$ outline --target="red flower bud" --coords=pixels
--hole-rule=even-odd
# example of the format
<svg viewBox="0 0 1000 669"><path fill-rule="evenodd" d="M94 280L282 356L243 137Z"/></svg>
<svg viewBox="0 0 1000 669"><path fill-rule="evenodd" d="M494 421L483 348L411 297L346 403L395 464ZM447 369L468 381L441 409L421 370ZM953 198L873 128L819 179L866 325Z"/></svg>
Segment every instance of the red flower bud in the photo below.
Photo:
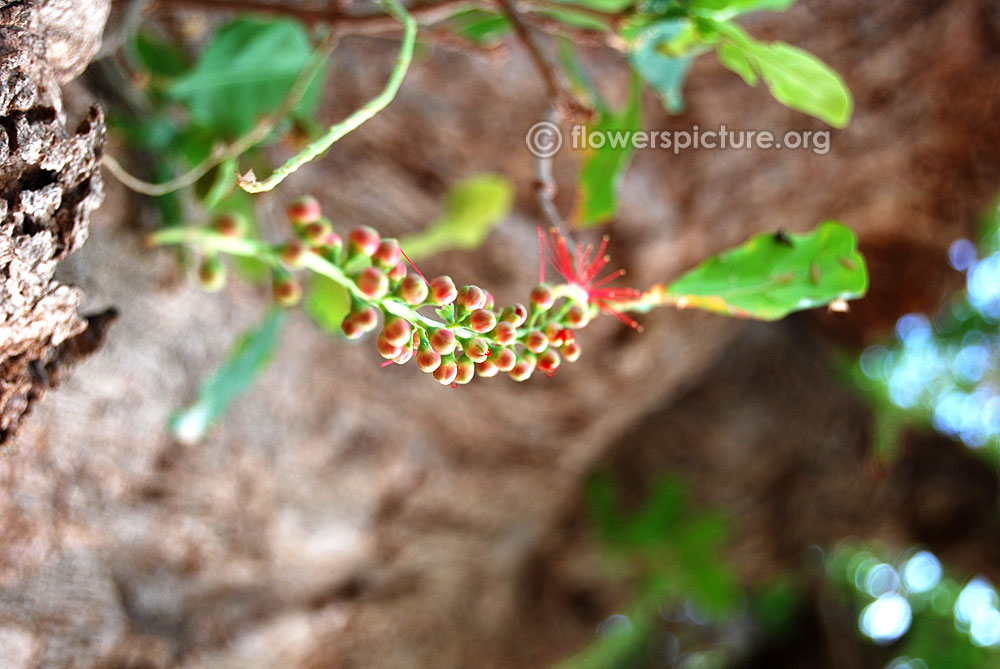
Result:
<svg viewBox="0 0 1000 669"><path fill-rule="evenodd" d="M515 328L522 326L527 319L528 315L527 309L523 304L517 303L507 307L502 311L501 320L512 324Z"/></svg>
<svg viewBox="0 0 1000 669"><path fill-rule="evenodd" d="M358 311L352 312L351 317L355 319L357 323L362 329L363 333L369 332L377 326L378 320L378 312L373 306L368 306Z"/></svg>
<svg viewBox="0 0 1000 669"><path fill-rule="evenodd" d="M458 372L457 365L454 358L450 357L443 359L438 368L434 370L433 375L436 380L443 385L451 385L456 379Z"/></svg>
<svg viewBox="0 0 1000 669"><path fill-rule="evenodd" d="M301 261L307 250L305 246L298 240L291 240L279 246L278 251L279 258L283 264L290 268L296 268L301 265Z"/></svg>
<svg viewBox="0 0 1000 669"><path fill-rule="evenodd" d="M468 310L472 311L483 308L486 302L486 295L484 291L478 287L473 285L467 285L462 288L457 297L458 304Z"/></svg>
<svg viewBox="0 0 1000 669"><path fill-rule="evenodd" d="M275 300L281 307L289 307L295 305L301 299L302 291L300 284L292 277L286 274L280 274L276 272L272 286L272 293Z"/></svg>
<svg viewBox="0 0 1000 669"><path fill-rule="evenodd" d="M212 256L204 259L198 270L198 279L203 289L210 292L214 292L219 290L224 286L226 277L225 268L220 258L216 256Z"/></svg>
<svg viewBox="0 0 1000 669"><path fill-rule="evenodd" d="M407 271L406 266L401 262L397 262L392 268L388 270L388 276L391 282L396 283L407 277Z"/></svg>
<svg viewBox="0 0 1000 669"><path fill-rule="evenodd" d="M511 378L519 382L527 380L532 374L536 365L536 359L534 355L530 353L525 353L519 357L516 363L509 373Z"/></svg>
<svg viewBox="0 0 1000 669"><path fill-rule="evenodd" d="M457 368L457 373L454 382L461 385L469 383L475 375L475 365L472 360L465 356L461 356L456 362Z"/></svg>
<svg viewBox="0 0 1000 669"><path fill-rule="evenodd" d="M441 305L445 305L453 303L457 296L457 291L451 278L447 276L440 276L430 281L430 286L431 300L434 304Z"/></svg>
<svg viewBox="0 0 1000 669"><path fill-rule="evenodd" d="M484 291L486 295L486 301L482 308L493 310L495 306L495 302L494 297L492 293Z"/></svg>
<svg viewBox="0 0 1000 669"><path fill-rule="evenodd" d="M426 282L420 276L410 274L405 277L399 287L398 292L399 296L409 305L414 306L418 306L424 303L427 298L429 290Z"/></svg>
<svg viewBox="0 0 1000 669"><path fill-rule="evenodd" d="M578 304L574 304L569 310L566 315L566 321L570 328L579 329L585 326L588 322L587 310Z"/></svg>
<svg viewBox="0 0 1000 669"><path fill-rule="evenodd" d="M290 221L295 224L307 224L318 220L322 215L321 207L318 201L312 196L306 195L293 200L286 209L286 213Z"/></svg>
<svg viewBox="0 0 1000 669"><path fill-rule="evenodd" d="M545 333L550 345L558 348L568 342L574 340L574 336L571 330L562 327L555 323L550 323L545 329Z"/></svg>
<svg viewBox="0 0 1000 669"><path fill-rule="evenodd" d="M423 371L429 373L433 372L440 366L442 358L440 354L428 347L421 346L418 351L416 357L417 366Z"/></svg>
<svg viewBox="0 0 1000 669"><path fill-rule="evenodd" d="M381 299L388 291L389 283L388 278L384 272L376 267L372 266L365 269L355 277L355 283L363 294L372 299Z"/></svg>
<svg viewBox="0 0 1000 669"><path fill-rule="evenodd" d="M389 269L401 261L401 249L398 240L389 238L381 240L372 257L375 263L385 269Z"/></svg>
<svg viewBox="0 0 1000 669"><path fill-rule="evenodd" d="M496 352L487 360L494 361L499 371L508 372L512 370L517 361L517 357L514 351L509 348L503 348Z"/></svg>
<svg viewBox="0 0 1000 669"><path fill-rule="evenodd" d="M377 349L381 356L387 359L391 360L395 358L403 352L403 350L401 346L392 343L386 338L384 330L379 336L377 340Z"/></svg>
<svg viewBox="0 0 1000 669"><path fill-rule="evenodd" d="M511 323L507 321L502 321L497 324L495 329L493 332L493 337L498 344L505 346L511 344L516 340L517 334L515 326Z"/></svg>
<svg viewBox="0 0 1000 669"><path fill-rule="evenodd" d="M471 329L478 333L486 333L492 331L496 325L496 315L492 311L485 309L477 309L470 314L469 325Z"/></svg>
<svg viewBox="0 0 1000 669"><path fill-rule="evenodd" d="M410 343L411 339L411 325L407 320L397 317L390 317L386 319L382 334L388 342L395 346L401 347Z"/></svg>
<svg viewBox="0 0 1000 669"><path fill-rule="evenodd" d="M488 378L496 376L500 370L492 358L489 358L476 364L476 374L481 377Z"/></svg>
<svg viewBox="0 0 1000 669"><path fill-rule="evenodd" d="M442 355L447 355L453 352L456 346L456 341L454 333L450 330L446 328L442 328L434 331L429 340L430 346L437 352Z"/></svg>
<svg viewBox="0 0 1000 669"><path fill-rule="evenodd" d="M526 336L524 342L526 348L533 353L540 353L548 347L548 339L544 333L538 330L531 330Z"/></svg>
<svg viewBox="0 0 1000 669"><path fill-rule="evenodd" d="M301 233L304 240L312 246L321 246L325 244L333 231L330 222L322 218L304 226Z"/></svg>
<svg viewBox="0 0 1000 669"><path fill-rule="evenodd" d="M394 364L402 365L408 362L414 355L414 349L410 347L405 347L398 356L393 359Z"/></svg>
<svg viewBox="0 0 1000 669"><path fill-rule="evenodd" d="M370 257L379 247L381 240L379 234L376 230L368 226L359 226L350 231L348 240L349 246L349 252L353 255L362 254Z"/></svg>
<svg viewBox="0 0 1000 669"><path fill-rule="evenodd" d="M543 283L537 285L531 292L530 299L533 306L540 311L546 311L552 307L555 301L555 297L551 287Z"/></svg>
<svg viewBox="0 0 1000 669"><path fill-rule="evenodd" d="M341 324L341 329L343 333L347 338L352 340L360 338L365 334L365 330L354 317L349 315L350 316L345 317Z"/></svg>
<svg viewBox="0 0 1000 669"><path fill-rule="evenodd" d="M480 362L488 358L492 354L486 341L477 337L465 343L463 346L464 353L474 362Z"/></svg>
<svg viewBox="0 0 1000 669"><path fill-rule="evenodd" d="M540 355L537 362L537 367L548 376L552 376L560 364L561 360L559 355L555 350L550 348Z"/></svg>
<svg viewBox="0 0 1000 669"><path fill-rule="evenodd" d="M335 232L331 230L321 245L328 251L328 255L333 258L336 259L343 247L343 242L340 236Z"/></svg>
<svg viewBox="0 0 1000 669"><path fill-rule="evenodd" d="M212 228L220 234L229 237L240 237L246 234L249 229L249 224L246 218L237 212L227 212L216 217L212 224Z"/></svg>
<svg viewBox="0 0 1000 669"><path fill-rule="evenodd" d="M562 350L563 356L568 362L574 362L580 358L581 350L579 344L574 341L567 344Z"/></svg>

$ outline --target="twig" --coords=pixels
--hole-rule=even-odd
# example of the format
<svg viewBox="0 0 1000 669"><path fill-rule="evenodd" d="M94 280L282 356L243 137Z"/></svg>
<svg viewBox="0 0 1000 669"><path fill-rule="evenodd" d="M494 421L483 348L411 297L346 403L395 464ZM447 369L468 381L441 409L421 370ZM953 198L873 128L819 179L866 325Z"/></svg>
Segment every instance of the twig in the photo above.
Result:
<svg viewBox="0 0 1000 669"><path fill-rule="evenodd" d="M549 224L559 230L568 242L572 243L572 239L554 201L556 195L558 191L552 169L552 156L536 155L535 160L535 168L536 180L534 186L539 205ZM545 120L550 123L555 123L556 113L551 109L547 112Z"/></svg>
<svg viewBox="0 0 1000 669"><path fill-rule="evenodd" d="M519 11L511 0L496 0L509 20L518 38L526 48L535 66L542 78L554 103L558 104L563 97L563 92L555 73L555 69L535 41L524 21Z"/></svg>
<svg viewBox="0 0 1000 669"><path fill-rule="evenodd" d="M168 194L194 184L212 169L227 160L238 157L265 139L277 125L299 102L322 65L326 62L334 49L338 39L334 33L329 33L323 40L310 59L308 64L298 76L280 108L274 113L262 119L247 133L228 145L223 144L216 146L208 157L189 171L171 180L160 183L151 183L134 176L124 169L116 159L109 154L103 156L102 163L120 182L133 191L154 197Z"/></svg>
<svg viewBox="0 0 1000 669"><path fill-rule="evenodd" d="M394 98L398 91L412 59L417 29L417 22L397 0L386 0L388 11L404 25L404 32L396 62L385 88L382 92L343 121L332 126L325 135L311 144L276 170L265 181L257 181L252 172L240 178L239 185L244 190L251 193L265 192L271 190L299 168L327 151L332 144L364 123L386 107Z"/></svg>

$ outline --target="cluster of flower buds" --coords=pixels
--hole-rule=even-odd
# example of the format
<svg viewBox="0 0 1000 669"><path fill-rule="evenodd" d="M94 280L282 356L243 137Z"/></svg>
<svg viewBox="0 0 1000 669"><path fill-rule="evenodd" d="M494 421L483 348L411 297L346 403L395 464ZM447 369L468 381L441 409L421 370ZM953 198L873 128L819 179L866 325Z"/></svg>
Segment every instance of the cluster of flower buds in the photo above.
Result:
<svg viewBox="0 0 1000 669"><path fill-rule="evenodd" d="M585 252L574 263L563 247L553 246L553 263L567 283L556 287L541 281L531 292L528 304L514 304L499 309L490 293L472 284L459 288L448 275L428 280L413 266L414 273L408 272L406 257L397 240L382 237L372 227L360 226L350 230L345 243L323 215L317 199L308 196L295 200L286 210L296 237L278 246L263 245L273 270L273 294L278 305L289 306L300 300L303 291L293 274L309 256L316 271L316 258L328 265L327 276L338 277L351 294L352 306L340 327L348 339L358 339L382 326L375 345L386 364L414 361L418 367L444 385L468 384L475 376L492 377L504 372L517 381L527 380L537 370L550 377L564 361L573 362L581 355L574 331L585 326L599 310L610 311L612 289L600 288L593 279L607 259L596 260L607 242L591 260ZM209 255L200 268L199 276L206 288L220 288L225 276L217 255ZM245 236L248 225L236 216L224 215L211 224L214 233L227 237ZM437 320L418 310L434 310ZM555 236L553 244L565 243Z"/></svg>

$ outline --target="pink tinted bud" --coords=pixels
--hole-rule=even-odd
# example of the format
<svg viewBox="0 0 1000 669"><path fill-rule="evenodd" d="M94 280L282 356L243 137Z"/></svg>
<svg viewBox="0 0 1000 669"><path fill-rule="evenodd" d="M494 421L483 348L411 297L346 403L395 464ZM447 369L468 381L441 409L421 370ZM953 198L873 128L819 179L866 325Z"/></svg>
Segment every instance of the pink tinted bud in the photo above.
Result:
<svg viewBox="0 0 1000 669"><path fill-rule="evenodd" d="M481 338L474 338L466 343L463 347L464 353L474 362L481 362L489 357L491 354L488 344Z"/></svg>
<svg viewBox="0 0 1000 669"><path fill-rule="evenodd" d="M389 238L390 239L383 239L380 243L372 256L375 263L385 269L391 268L401 261L401 251L400 246L397 240Z"/></svg>
<svg viewBox="0 0 1000 669"><path fill-rule="evenodd" d="M393 266L388 272L388 276L391 282L395 283L400 281L407 276L407 270L405 265L400 262Z"/></svg>
<svg viewBox="0 0 1000 669"><path fill-rule="evenodd" d="M297 224L307 224L318 220L322 215L320 203L312 196L306 195L293 200L286 209L286 213L290 221Z"/></svg>
<svg viewBox="0 0 1000 669"><path fill-rule="evenodd" d="M478 333L487 333L494 329L496 325L496 316L492 311L485 309L477 309L470 314L469 325L471 329Z"/></svg>
<svg viewBox="0 0 1000 669"><path fill-rule="evenodd" d="M363 330L363 332L368 332L372 330L377 326L378 320L378 312L374 307L368 306L353 313L352 316Z"/></svg>
<svg viewBox="0 0 1000 669"><path fill-rule="evenodd" d="M488 378L496 376L500 371L496 364L491 357L477 364L476 365L476 374L481 377Z"/></svg>
<svg viewBox="0 0 1000 669"><path fill-rule="evenodd" d="M414 355L414 349L408 347L402 349L401 353L393 359L393 362L397 364L402 365L408 362Z"/></svg>
<svg viewBox="0 0 1000 669"><path fill-rule="evenodd" d="M449 276L441 276L431 280L430 285L431 300L434 304L441 305L446 305L454 302L458 294L453 281Z"/></svg>
<svg viewBox="0 0 1000 669"><path fill-rule="evenodd" d="M300 266L303 257L308 249L298 240L290 240L279 247L278 251L281 262L292 269Z"/></svg>
<svg viewBox="0 0 1000 669"><path fill-rule="evenodd" d="M421 347L418 351L416 357L416 363L421 370L428 373L434 372L440 366L442 358L440 354L428 347Z"/></svg>
<svg viewBox="0 0 1000 669"><path fill-rule="evenodd" d="M449 385L455 381L458 373L457 365L454 359L450 357L441 361L441 364L434 370L433 375L436 380L443 385Z"/></svg>
<svg viewBox="0 0 1000 669"><path fill-rule="evenodd" d="M304 226L301 233L304 240L312 246L320 246L326 243L333 231L330 222L323 219L319 219Z"/></svg>
<svg viewBox="0 0 1000 669"><path fill-rule="evenodd" d="M539 284L531 291L530 298L532 305L539 310L546 311L553 306L555 299L552 289L546 284Z"/></svg>
<svg viewBox="0 0 1000 669"><path fill-rule="evenodd" d="M412 274L406 276L403 280L398 290L399 296L409 305L414 306L418 306L424 303L427 298L429 290L427 284L421 277Z"/></svg>
<svg viewBox="0 0 1000 669"><path fill-rule="evenodd" d="M221 235L229 237L241 237L249 230L249 224L244 216L235 212L226 212L217 217L212 223L212 228Z"/></svg>
<svg viewBox="0 0 1000 669"><path fill-rule="evenodd" d="M365 330L358 322L356 318L352 316L349 316L344 318L341 324L341 329L343 333L347 338L352 340L360 338L365 334Z"/></svg>
<svg viewBox="0 0 1000 669"><path fill-rule="evenodd" d="M515 326L511 323L507 321L502 321L497 324L495 329L493 332L493 337L497 343L505 346L511 344L516 340L517 334Z"/></svg>
<svg viewBox="0 0 1000 669"><path fill-rule="evenodd" d="M388 291L388 278L383 271L373 266L365 269L356 276L355 283L363 294L372 299L381 299Z"/></svg>
<svg viewBox="0 0 1000 669"><path fill-rule="evenodd" d="M532 374L536 365L536 359L534 355L530 353L526 353L519 357L516 363L509 373L511 378L519 382L527 380Z"/></svg>
<svg viewBox="0 0 1000 669"><path fill-rule="evenodd" d="M489 360L494 361L498 369L503 372L508 372L512 370L517 361L517 357L514 351L509 348L502 348L489 358Z"/></svg>
<svg viewBox="0 0 1000 669"><path fill-rule="evenodd" d="M538 330L533 330L527 334L524 341L525 347L530 351L534 353L540 353L548 347L548 339L544 333Z"/></svg>
<svg viewBox="0 0 1000 669"><path fill-rule="evenodd" d="M554 323L550 323L545 329L545 333L550 345L558 348L568 342L574 340L573 332Z"/></svg>
<svg viewBox="0 0 1000 669"><path fill-rule="evenodd" d="M429 341L431 347L441 355L447 355L453 352L456 346L456 341L454 333L450 330L446 328L442 328L433 332Z"/></svg>
<svg viewBox="0 0 1000 669"><path fill-rule="evenodd" d="M493 310L495 306L495 302L494 297L492 293L486 292L486 301L482 308Z"/></svg>
<svg viewBox="0 0 1000 669"><path fill-rule="evenodd" d="M559 354L553 349L549 349L540 355L537 361L537 367L548 376L553 375L560 364L561 360Z"/></svg>
<svg viewBox="0 0 1000 669"><path fill-rule="evenodd" d="M272 293L275 300L281 307L289 307L298 303L302 295L302 289L299 283L291 276L275 276L272 288Z"/></svg>
<svg viewBox="0 0 1000 669"><path fill-rule="evenodd" d="M381 356L387 359L391 360L397 357L403 351L402 347L389 342L384 332L379 335L377 342L377 349Z"/></svg>
<svg viewBox="0 0 1000 669"><path fill-rule="evenodd" d="M566 321L569 327L576 329L584 327L588 321L587 312L583 307L575 303L569 310L566 315Z"/></svg>
<svg viewBox="0 0 1000 669"><path fill-rule="evenodd" d="M581 350L579 344L575 342L568 343L563 349L563 357L569 362L574 362L580 358Z"/></svg>
<svg viewBox="0 0 1000 669"><path fill-rule="evenodd" d="M220 290L225 284L226 275L225 268L221 260L218 256L213 256L205 259L200 266L198 270L198 279L201 285L206 291L213 292Z"/></svg>
<svg viewBox="0 0 1000 669"><path fill-rule="evenodd" d="M501 320L511 323L515 327L520 327L527 320L528 314L527 308L521 304L517 303L507 307L502 312Z"/></svg>
<svg viewBox="0 0 1000 669"><path fill-rule="evenodd" d="M410 343L411 337L411 325L407 320L397 317L388 317L383 329L383 335L392 345L401 347Z"/></svg>
<svg viewBox="0 0 1000 669"><path fill-rule="evenodd" d="M349 249L352 254L360 254L371 256L379 247L381 240L377 231L369 226L360 226L351 230L348 237Z"/></svg>
<svg viewBox="0 0 1000 669"><path fill-rule="evenodd" d="M475 375L475 365L473 361L467 357L463 356L456 361L457 369L457 373L454 382L461 385L469 383Z"/></svg>
<svg viewBox="0 0 1000 669"><path fill-rule="evenodd" d="M457 297L458 304L468 310L471 311L483 308L486 302L486 295L484 291L478 287L473 285L467 285L462 288Z"/></svg>

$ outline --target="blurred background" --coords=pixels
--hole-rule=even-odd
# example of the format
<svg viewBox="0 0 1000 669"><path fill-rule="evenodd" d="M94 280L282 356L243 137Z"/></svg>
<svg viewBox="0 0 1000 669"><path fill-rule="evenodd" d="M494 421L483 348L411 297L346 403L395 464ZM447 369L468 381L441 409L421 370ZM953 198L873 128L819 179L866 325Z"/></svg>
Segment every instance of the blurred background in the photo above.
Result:
<svg viewBox="0 0 1000 669"><path fill-rule="evenodd" d="M269 317L270 291L247 266L217 294L202 292L185 257L144 244L149 232L167 220L189 221L190 201L137 196L105 173L106 200L92 217L89 241L58 267L62 280L82 287L88 311L114 306L120 312L103 345L41 402L0 457L0 661L3 667L812 667L909 669L1000 666L1000 520L998 509L1000 447L1000 8L988 0L801 1L787 12L752 14L741 22L753 35L806 47L842 74L857 104L851 125L833 132L829 151L639 151L622 180L618 217L580 238L611 234L610 254L638 287L672 279L709 255L763 232L808 230L823 219L839 219L856 232L871 273L869 294L843 314L814 309L771 324L670 309L642 315L642 334L606 317L580 333L581 361L519 385L501 377L452 390L407 367L383 367L370 341L350 342L325 331L315 312L293 309L282 317L273 359L213 423L182 439L175 426L241 334ZM538 208L524 132L547 113L546 90L522 44L505 37L472 45L427 32L397 98L387 109L269 194L255 197L254 223L264 238L277 237L289 201L313 193L341 232L359 223L405 239L439 217L447 194L476 175L501 175L514 193L511 209L476 248L441 250L419 262L424 273L488 287L501 304L523 300L536 281ZM211 151L212 134L178 125L156 86L183 74L216 32L254 2L116 2L100 57L64 90L69 117L78 119L96 97L109 115L109 153L146 178ZM642 100L643 125L651 130L703 127L821 130L824 123L782 107L710 59L698 59L687 77L684 112L670 116L652 94ZM249 160L254 165L276 164L317 128L344 117L380 89L396 56L398 32L341 38L312 111ZM628 95L630 75L622 54L606 47L581 45L580 59L608 101L620 107ZM558 208L572 209L578 157L564 151L554 161ZM287 11L259 11L257 20L289 20ZM323 3L277 5L319 11Z"/></svg>

